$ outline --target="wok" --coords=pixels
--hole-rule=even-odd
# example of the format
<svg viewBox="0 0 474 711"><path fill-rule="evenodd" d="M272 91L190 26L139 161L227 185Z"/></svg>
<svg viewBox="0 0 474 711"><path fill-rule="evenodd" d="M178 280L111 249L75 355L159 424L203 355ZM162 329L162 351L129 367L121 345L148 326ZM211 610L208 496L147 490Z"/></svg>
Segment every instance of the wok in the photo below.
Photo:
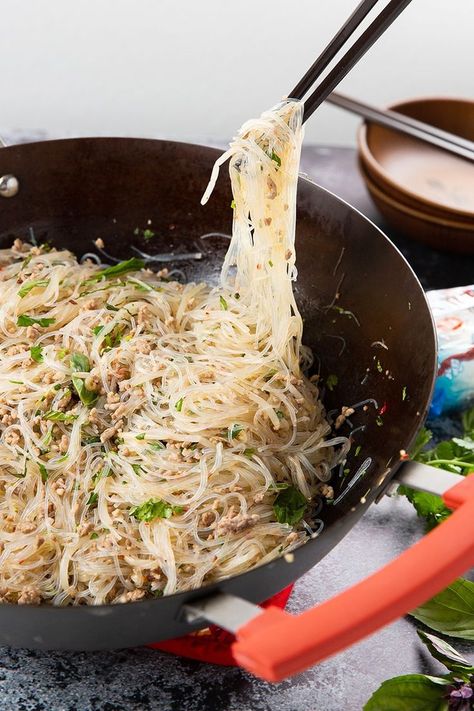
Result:
<svg viewBox="0 0 474 711"><path fill-rule="evenodd" d="M276 680L295 673L358 640L438 592L474 562L474 480L411 463L403 466L405 482L443 494L454 515L399 559L359 585L297 618L272 607L264 611L255 605L288 585L323 558L360 518L368 506L386 491L400 465L400 449L408 449L425 417L436 371L436 343L432 319L422 288L407 262L381 231L347 203L311 181L300 178L298 195L296 295L305 323L304 339L320 360L321 375L337 374L338 384L324 395L328 411L373 397L378 404L358 409L352 419L356 433L347 466L351 472L342 478L334 474L335 504L323 509L324 530L289 556L200 589L152 600L116 605L67 607L0 605L0 644L29 648L90 650L134 646L179 636L212 622L236 633L235 655L243 666L266 679ZM166 141L114 138L87 138L42 142L6 147L0 151L0 247L10 246L14 237L29 239L32 229L38 240L69 248L79 255L94 250L92 240L102 237L109 252L119 258L130 258L132 244L152 253L202 251L203 259L176 264L188 279L216 282L228 241L221 237L200 238L207 233L231 233L230 185L224 170L209 204L202 208L199 201L219 151L212 148ZM146 227L149 219L157 236L146 245L133 230ZM364 474L354 475L367 457L371 459Z"/></svg>

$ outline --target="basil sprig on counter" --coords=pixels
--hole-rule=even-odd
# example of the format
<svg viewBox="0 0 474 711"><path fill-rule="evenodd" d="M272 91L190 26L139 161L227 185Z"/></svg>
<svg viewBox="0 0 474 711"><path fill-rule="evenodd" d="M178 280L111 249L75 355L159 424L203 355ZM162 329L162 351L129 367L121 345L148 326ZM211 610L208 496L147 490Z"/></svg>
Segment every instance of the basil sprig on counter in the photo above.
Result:
<svg viewBox="0 0 474 711"><path fill-rule="evenodd" d="M418 674L412 674L395 677L384 682L365 705L363 711L469 711L473 708L474 694L474 666L445 641L433 635L418 631L419 636L434 658L443 664L450 673L440 676L434 676Z"/></svg>
<svg viewBox="0 0 474 711"><path fill-rule="evenodd" d="M429 449L426 449L432 438L432 433L426 429L421 430L410 453L410 458L427 464L431 466L464 475L474 471L474 407L464 412L462 419L462 436L439 442L436 446ZM404 494L414 506L419 516L425 519L428 531L433 528L447 518L451 512L444 504L442 499L436 495L417 491L405 486L399 486L399 494Z"/></svg>

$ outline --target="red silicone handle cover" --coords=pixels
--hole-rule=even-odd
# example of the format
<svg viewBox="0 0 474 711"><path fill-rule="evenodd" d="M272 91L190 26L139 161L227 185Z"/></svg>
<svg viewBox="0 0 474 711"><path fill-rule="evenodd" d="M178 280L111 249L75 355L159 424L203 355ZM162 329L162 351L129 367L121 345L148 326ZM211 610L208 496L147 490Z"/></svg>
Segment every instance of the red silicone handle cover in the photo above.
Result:
<svg viewBox="0 0 474 711"><path fill-rule="evenodd" d="M355 586L316 607L296 617L280 609L270 607L240 629L232 651L240 666L269 681L278 681L301 671L340 651L408 612L439 592L474 564L474 473L446 492L443 498L447 506L456 510L448 519L393 561Z"/></svg>

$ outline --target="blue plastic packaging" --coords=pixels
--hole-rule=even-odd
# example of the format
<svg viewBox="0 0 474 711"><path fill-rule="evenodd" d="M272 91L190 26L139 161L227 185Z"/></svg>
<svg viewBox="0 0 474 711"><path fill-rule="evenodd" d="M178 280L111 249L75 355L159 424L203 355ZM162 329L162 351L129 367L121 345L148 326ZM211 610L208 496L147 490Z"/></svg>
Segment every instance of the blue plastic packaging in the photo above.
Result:
<svg viewBox="0 0 474 711"><path fill-rule="evenodd" d="M450 410L466 407L474 398L474 285L427 292L428 301L432 310L437 330L438 344L438 374L430 410L430 416L437 416Z"/></svg>

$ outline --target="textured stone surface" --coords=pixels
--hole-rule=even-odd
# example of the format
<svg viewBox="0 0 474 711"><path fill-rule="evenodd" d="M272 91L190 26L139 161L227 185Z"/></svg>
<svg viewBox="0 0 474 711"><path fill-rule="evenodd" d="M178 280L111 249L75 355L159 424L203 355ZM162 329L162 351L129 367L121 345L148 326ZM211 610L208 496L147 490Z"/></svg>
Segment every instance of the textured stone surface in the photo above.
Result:
<svg viewBox="0 0 474 711"><path fill-rule="evenodd" d="M254 679L238 669L215 667L181 659L145 648L102 653L50 653L0 649L0 711L208 711L359 711L369 696L385 678L408 672L437 672L439 668L427 655L418 640L412 623L405 619L398 621L342 654L289 681L273 686ZM395 556L422 535L422 527L410 505L405 500L385 500L372 508L336 549L296 584L289 606L291 612L299 612L346 588ZM383 227L382 221L369 199L356 168L355 152L351 150L308 147L305 152L302 168L319 182L342 196ZM474 259L442 254L421 246L400 235L391 235L409 260L427 289L473 282ZM437 424L438 433L451 432L455 424L447 419ZM472 645L456 644L458 648L468 654L472 651Z"/></svg>

